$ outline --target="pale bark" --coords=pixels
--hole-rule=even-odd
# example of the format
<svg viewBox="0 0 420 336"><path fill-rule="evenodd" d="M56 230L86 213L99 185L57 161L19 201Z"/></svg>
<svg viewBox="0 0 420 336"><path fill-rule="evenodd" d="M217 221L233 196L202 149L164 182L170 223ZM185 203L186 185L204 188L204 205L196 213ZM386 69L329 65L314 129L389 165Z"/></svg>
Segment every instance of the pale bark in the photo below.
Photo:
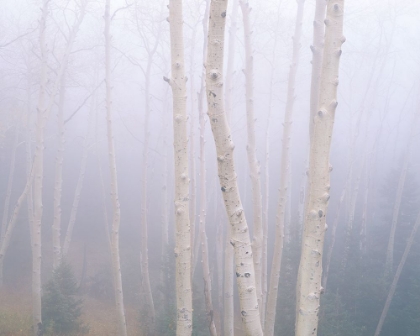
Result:
<svg viewBox="0 0 420 336"><path fill-rule="evenodd" d="M41 241L41 235L43 207L42 199L43 193L44 140L44 130L48 115L48 111L45 100L47 84L47 61L48 57L46 43L46 23L48 15L48 10L49 0L43 0L42 11L40 22L39 33L40 59L41 64L40 75L40 86L37 107L36 132L36 144L33 165L33 172L34 176L33 187L33 200L34 204L33 211L32 246L32 324L32 331L35 336L39 335L42 331L41 293L41 260L42 256Z"/></svg>
<svg viewBox="0 0 420 336"><path fill-rule="evenodd" d="M224 336L233 336L234 334L234 284L234 271L233 260L234 262L233 248L230 242L231 240L231 230L227 228L226 233L224 261L224 311L223 326ZM228 57L227 61L225 93L226 115L229 123L233 113L232 99L233 95L233 76L234 72L233 68L235 56L236 34L237 28L238 0L233 0L233 4L231 16L231 23L229 31Z"/></svg>
<svg viewBox="0 0 420 336"><path fill-rule="evenodd" d="M145 79L145 104L144 106L145 114L143 126L143 146L141 188L141 212L140 235L141 250L140 254L140 258L142 277L142 284L146 300L147 311L148 316L147 316L149 332L153 333L155 321L155 310L150 280L149 270L148 247L148 211L147 207L148 199L147 182L148 178L149 150L149 137L150 133L149 128L149 121L151 108L150 103L150 87L151 73L154 57L159 44L161 30L160 28L154 42L150 47L142 34L143 40L147 54L147 62L146 69L143 71Z"/></svg>
<svg viewBox="0 0 420 336"><path fill-rule="evenodd" d="M111 95L112 91L111 80L111 42L110 27L111 23L110 10L110 0L106 0L104 17L105 23L104 35L105 39L105 68L106 100L106 112L109 165L111 178L111 195L113 214L111 238L111 247L112 267L114 290L117 313L118 327L118 336L127 336L127 332L123 296L120 261L119 246L120 209L118 193L117 175L115 147L112 124L112 102Z"/></svg>
<svg viewBox="0 0 420 336"><path fill-rule="evenodd" d="M256 288L258 303L260 311L260 317L262 317L262 252L263 231L262 224L262 198L261 191L260 170L256 150L255 128L254 105L254 82L253 59L251 41L250 13L251 11L248 1L241 0L240 5L243 16L246 66L244 71L246 79L246 105L247 127L247 155L252 188L253 220L253 236L252 245L255 275Z"/></svg>
<svg viewBox="0 0 420 336"><path fill-rule="evenodd" d="M190 117L189 145L190 181L190 188L191 192L190 203L190 214L191 236L191 246L194 247L196 235L195 231L196 227L196 188L196 175L195 152L195 110L196 112L195 103L196 103L194 98L195 96L194 89L195 91L194 70L194 63L196 30L194 26L192 30L191 47L190 74L189 83L190 81L190 91L191 97L190 102L191 106ZM192 249L192 264L194 264L194 259L198 257L194 254L196 250ZM193 278L193 269L191 275Z"/></svg>
<svg viewBox="0 0 420 336"><path fill-rule="evenodd" d="M63 112L64 114L65 89L65 74L63 74L61 81L58 108L58 118L57 122L58 134L57 145L58 143L55 165L54 201L53 208L53 220L52 229L53 251L53 267L54 269L58 267L61 261L62 254L61 247L61 216L62 212L61 205L62 187L63 181L62 176L63 168L65 136L64 119Z"/></svg>
<svg viewBox="0 0 420 336"><path fill-rule="evenodd" d="M223 74L223 57L225 24L227 1L221 0L212 0L210 7L208 43L206 69L206 86L209 118L216 146L219 179L227 215L230 223L231 243L234 247L235 255L236 273L241 311L241 316L246 336L257 336L262 334L256 290L255 275L250 237L242 203L240 197L237 182L237 177L233 159L233 153L234 147L229 126L224 109Z"/></svg>
<svg viewBox="0 0 420 336"><path fill-rule="evenodd" d="M272 264L267 299L266 317L264 328L264 334L270 336L274 334L274 329L276 316L279 278L280 278L283 244L284 246L284 229L287 211L286 207L289 202L290 205L290 155L291 129L295 95L295 89L296 75L299 62L300 46L300 40L302 29L302 21L304 5L304 0L299 0L297 3L297 12L294 32L293 43L292 61L289 72L285 114L284 115L281 158L279 198L276 217L276 230Z"/></svg>
<svg viewBox="0 0 420 336"><path fill-rule="evenodd" d="M337 105L337 92L339 68L339 62L341 54L341 46L345 39L343 35L343 22L344 0L328 1L327 9L326 28L319 97L319 107L313 122L313 133L310 150L309 171L309 186L305 209L305 224L302 245L301 257L298 274L297 293L297 311L295 332L296 336L317 335L319 306L321 293L322 259L326 226L325 221L329 197L330 187L329 174L330 170L329 157L335 112Z"/></svg>
<svg viewBox="0 0 420 336"><path fill-rule="evenodd" d="M404 252L393 279L383 310L375 332L374 336L379 336L380 334L386 317L392 300L394 296L395 292L401 273L406 261L412 245L417 231L420 225L420 214L419 214L406 245Z"/></svg>
<svg viewBox="0 0 420 336"><path fill-rule="evenodd" d="M174 147L175 181L175 222L176 228L175 247L176 269L176 289L177 311L177 336L191 335L192 331L192 295L191 272L191 233L189 205L189 176L187 122L186 100L187 98L184 56L183 23L182 0L170 0L169 9L170 36L171 46L171 68L172 72L171 77L168 81L172 89L173 99L173 107Z"/></svg>
<svg viewBox="0 0 420 336"><path fill-rule="evenodd" d="M59 89L60 92L58 106L58 137L57 141L58 145L55 166L55 173L53 215L54 216L52 226L53 254L53 266L54 268L58 267L61 261L62 254L61 241L61 221L62 211L61 207L62 189L62 185L63 181L62 176L64 155L65 143L64 110L64 106L66 91L65 83L66 81L66 73L68 66L69 57L81 24L84 18L87 1L83 0L80 5L80 12L67 38L67 43L65 51L62 57L60 67L57 78L50 104L49 108L50 110L56 94Z"/></svg>
<svg viewBox="0 0 420 336"><path fill-rule="evenodd" d="M321 74L322 62L323 51L324 43L324 23L326 7L327 0L316 0L314 21L313 22L313 42L311 46L312 56L312 65L311 80L310 103L310 121L309 125L310 135L310 139L312 138L313 130L313 121L317 111L319 98L319 90Z"/></svg>
<svg viewBox="0 0 420 336"><path fill-rule="evenodd" d="M204 283L204 288L206 311L207 314L209 331L212 336L217 336L216 326L214 320L214 312L212 300L212 287L210 275L208 248L206 230L205 225L206 227L206 182L205 139L205 122L203 109L201 107L199 119L200 127L200 209L199 218L201 241L201 260Z"/></svg>

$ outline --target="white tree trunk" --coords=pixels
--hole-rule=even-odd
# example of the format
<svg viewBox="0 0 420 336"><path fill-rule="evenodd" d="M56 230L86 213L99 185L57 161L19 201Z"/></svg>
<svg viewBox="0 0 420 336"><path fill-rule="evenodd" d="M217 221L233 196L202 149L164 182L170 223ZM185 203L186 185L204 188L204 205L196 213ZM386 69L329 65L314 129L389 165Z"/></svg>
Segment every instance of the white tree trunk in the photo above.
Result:
<svg viewBox="0 0 420 336"><path fill-rule="evenodd" d="M66 73L68 66L69 57L81 24L84 18L87 1L86 0L82 0L80 6L80 11L72 28L67 38L67 44L64 53L62 57L60 66L50 103L49 110L51 110L53 101L58 90L59 90L58 115L58 136L57 141L58 145L56 157L55 171L54 195L52 232L53 248L53 266L54 268L58 267L61 261L62 254L61 241L61 219L62 211L61 207L62 187L63 178L62 177L65 143L64 110L64 106L66 91L65 82L66 84Z"/></svg>
<svg viewBox="0 0 420 336"><path fill-rule="evenodd" d="M58 144L55 165L55 173L53 215L52 233L53 247L53 267L54 269L58 267L61 261L62 254L61 247L61 216L62 212L61 205L62 187L63 181L62 177L64 154L65 135L64 120L63 112L64 114L65 89L65 74L63 74L61 81L58 108L58 118L57 122L58 134L57 142Z"/></svg>
<svg viewBox="0 0 420 336"><path fill-rule="evenodd" d="M286 107L284 117L282 141L282 148L280 174L279 200L277 209L276 220L276 230L272 264L267 299L267 306L264 330L264 335L272 336L274 332L278 292L278 285L280 276L284 235L284 226L286 218L286 207L290 195L289 191L290 187L290 150L291 130L295 93L294 94L297 69L299 61L300 45L300 40L302 29L302 21L304 5L304 0L299 0L297 3L297 10L293 42L293 46L292 61L289 74Z"/></svg>
<svg viewBox="0 0 420 336"><path fill-rule="evenodd" d="M110 10L110 0L106 0L104 17L105 21L105 28L104 32L105 42L105 66L106 102L107 137L108 142L109 164L111 179L111 195L113 212L113 216L111 238L111 248L113 280L116 306L117 310L118 330L118 336L127 336L127 332L124 307L123 296L120 261L119 246L120 209L120 206L118 194L117 175L114 138L113 133L111 112L112 114L111 83L111 56L110 52L111 48L111 42L110 27L111 23Z"/></svg>
<svg viewBox="0 0 420 336"><path fill-rule="evenodd" d="M241 0L240 4L243 16L244 30L245 52L246 66L245 70L246 84L246 105L247 127L247 156L252 186L253 220L253 236L252 245L255 275L256 288L258 303L260 311L260 317L262 317L262 245L263 239L262 216L262 198L261 191L260 170L256 150L255 128L254 105L254 94L253 81L254 77L253 68L253 59L251 41L250 13L251 9L247 0Z"/></svg>
<svg viewBox="0 0 420 336"><path fill-rule="evenodd" d="M207 237L205 225L206 227L206 189L205 144L205 122L203 109L201 107L199 116L200 128L200 210L199 217L201 241L201 259L204 282L204 289L206 309L210 334L213 336L217 336L216 326L214 320L214 311L212 301L212 288L210 274Z"/></svg>
<svg viewBox="0 0 420 336"><path fill-rule="evenodd" d="M379 336L383 326L386 317L398 283L401 273L406 261L415 237L417 231L420 225L420 214L419 214L416 221L406 245L403 255L399 264L389 291L382 313L374 335L375 336Z"/></svg>
<svg viewBox="0 0 420 336"><path fill-rule="evenodd" d="M150 281L149 271L148 248L148 216L147 212L148 195L147 191L148 167L149 135L150 98L150 74L152 63L153 53L149 53L149 57L145 74L145 115L143 133L144 136L143 141L142 175L141 184L141 225L140 229L141 239L141 249L140 258L141 262L142 282L143 289L145 293L148 313L147 319L149 324L148 328L154 329L155 314L155 310ZM155 46L157 47L157 41Z"/></svg>
<svg viewBox="0 0 420 336"><path fill-rule="evenodd" d="M46 23L48 15L48 10L49 0L43 0L39 31L40 59L41 64L40 69L40 86L37 107L36 132L36 144L33 165L34 182L33 183L33 198L34 204L32 238L32 304L33 322L32 327L33 335L39 336L42 331L41 292L41 260L42 256L41 243L41 235L43 207L42 199L43 191L43 171L44 149L44 130L48 116L48 111L46 107L45 101L47 82L47 61L48 57L46 43Z"/></svg>
<svg viewBox="0 0 420 336"><path fill-rule="evenodd" d="M309 125L310 135L311 140L313 132L314 119L317 111L319 98L319 89L321 76L322 62L324 42L324 26L325 13L327 1L325 0L316 0L314 21L313 22L313 43L311 47L312 55L312 67L311 80L310 103L310 121Z"/></svg>
<svg viewBox="0 0 420 336"><path fill-rule="evenodd" d="M183 21L182 0L170 0L169 8L169 12L171 51L171 68L172 72L171 77L168 81L172 89L173 97L173 102L174 152L175 176L175 217L176 229L175 246L176 268L176 289L177 311L177 336L182 336L191 335L192 331L192 295L191 272L191 234L189 204L189 176L187 122L186 101L187 97L186 88L183 31Z"/></svg>
<svg viewBox="0 0 420 336"><path fill-rule="evenodd" d="M226 229L226 236L224 260L224 313L223 324L224 336L234 336L234 331L234 267L233 263L234 259L234 251L231 243L231 229ZM228 56L226 72L226 78L225 93L226 97L225 101L226 105L226 114L229 124L233 113L232 99L233 97L233 82L235 51L236 39L238 6L238 0L233 0L233 4L231 16L231 23L229 33Z"/></svg>
<svg viewBox="0 0 420 336"><path fill-rule="evenodd" d="M223 198L230 224L231 238L231 243L234 247L235 254L236 274L240 301L242 321L246 335L258 336L262 334L256 290L255 275L250 237L244 211L238 189L236 172L233 159L233 153L234 147L228 122L224 110L223 77L223 60L225 24L227 1L212 0L210 5L209 26L206 71L206 86L209 118L216 146L218 167L218 172Z"/></svg>
<svg viewBox="0 0 420 336"><path fill-rule="evenodd" d="M191 192L190 203L190 214L191 236L191 246L194 247L195 245L196 233L196 196L196 175L195 152L195 114L196 110L195 105L196 102L194 98L195 97L194 64L195 49L196 37L196 30L194 26L193 28L191 42L191 51L190 74L189 80L190 84L190 91L191 97L190 102L191 106L190 117L189 145L190 181L190 188ZM192 249L192 264L195 264L194 259L198 257L195 253L195 249ZM191 275L193 278L193 269Z"/></svg>
<svg viewBox="0 0 420 336"><path fill-rule="evenodd" d="M330 183L329 174L330 170L329 157L334 118L337 105L337 92L339 68L339 62L341 54L341 46L345 39L343 35L343 22L344 0L329 0L327 8L326 28L319 97L319 107L313 122L313 133L310 150L309 171L309 184L308 195L305 208L305 224L302 242L302 249L298 275L297 292L297 311L295 332L296 336L317 335L319 306L321 293L322 259L326 225L325 221L330 189Z"/></svg>

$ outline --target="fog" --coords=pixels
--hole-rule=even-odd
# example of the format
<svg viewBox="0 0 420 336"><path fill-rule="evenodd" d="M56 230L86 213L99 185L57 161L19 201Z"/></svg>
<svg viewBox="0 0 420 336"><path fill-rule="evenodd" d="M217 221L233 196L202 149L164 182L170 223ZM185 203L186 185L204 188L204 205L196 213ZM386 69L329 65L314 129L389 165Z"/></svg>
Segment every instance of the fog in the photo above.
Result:
<svg viewBox="0 0 420 336"><path fill-rule="evenodd" d="M339 19L323 18L328 26L313 24L316 6L342 9L343 0L229 0L224 17L226 37L208 35L208 6L228 0L172 0L168 1L114 0L106 13L107 0L5 0L0 3L0 336L38 335L221 335L418 336L420 328L420 239L419 235L420 95L420 1L353 0L345 2L342 53L328 49L328 39L320 47L325 63L320 71L319 91L313 91L314 30L322 28L322 36L339 28ZM332 137L322 119L324 106L319 102L311 116L311 93L321 100L329 91L321 86L335 64L326 62L329 52L338 54L339 70L334 76L337 106L332 115ZM320 157L331 163L323 172L327 182L325 207L309 209L318 174L313 164ZM303 256L308 237L316 236L320 245L311 248L318 262L309 279L297 272L311 262ZM207 58L207 42L222 49L221 74L206 66ZM308 334L297 326L309 315L317 329ZM208 83L218 77L221 104ZM312 211L320 217L317 227L311 231ZM250 35L244 34L244 17L249 19ZM299 6L303 11L302 20L295 24ZM176 19L174 8L182 10L183 19ZM302 293L315 277L312 292ZM233 151L234 172L230 167L229 151ZM228 136L221 141L226 120ZM279 265L279 280L275 277L274 265Z"/></svg>

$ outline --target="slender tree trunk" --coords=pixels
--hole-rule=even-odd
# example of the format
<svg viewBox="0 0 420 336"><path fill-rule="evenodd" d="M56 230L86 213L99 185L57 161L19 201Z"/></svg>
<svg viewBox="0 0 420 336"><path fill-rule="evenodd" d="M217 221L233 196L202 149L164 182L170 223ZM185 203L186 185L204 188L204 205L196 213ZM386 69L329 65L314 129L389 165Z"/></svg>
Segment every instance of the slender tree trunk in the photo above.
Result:
<svg viewBox="0 0 420 336"><path fill-rule="evenodd" d="M231 231L228 227L226 231L226 236L224 260L224 315L223 322L224 336L234 336L234 269L233 263L234 261L234 251L231 243ZM226 74L226 80L225 93L226 97L225 101L226 107L226 116L229 123L231 119L233 111L232 99L233 95L233 82L235 51L237 24L238 4L238 0L233 0L233 6L231 16L231 23L229 33L228 56Z"/></svg>
<svg viewBox="0 0 420 336"><path fill-rule="evenodd" d="M58 107L58 118L57 122L58 134L57 142L58 146L57 151L55 165L54 201L53 208L54 206L53 215L54 215L52 227L53 253L53 267L54 269L58 267L61 261L62 254L61 247L61 216L62 212L61 205L62 187L63 181L62 174L63 168L65 136L64 119L63 112L64 114L64 105L66 90L65 84L66 76L63 74L60 85L60 91Z"/></svg>
<svg viewBox="0 0 420 336"><path fill-rule="evenodd" d="M256 288L258 303L260 311L260 317L262 317L262 253L263 230L262 225L262 198L261 191L260 170L256 150L255 128L254 105L254 84L253 61L251 41L250 13L251 9L247 0L241 0L240 4L243 16L244 28L245 53L246 65L245 71L246 83L246 104L247 126L247 152L248 162L252 186L253 220L253 236L252 245L255 275Z"/></svg>
<svg viewBox="0 0 420 336"><path fill-rule="evenodd" d="M194 60L196 37L196 29L193 28L192 36L191 41L191 53L190 72L190 76L189 80L190 84L190 91L191 97L190 102L191 106L190 121L189 142L190 148L189 146L190 174L190 188L191 192L190 203L190 214L191 236L191 246L194 247L195 245L195 239L196 235L195 231L196 225L196 173L195 154L195 110L196 112L195 103L195 96L194 89L195 91L194 70ZM194 255L195 250L193 248L192 253L192 264L194 264L194 259L199 256ZM193 269L191 275L193 278Z"/></svg>
<svg viewBox="0 0 420 336"><path fill-rule="evenodd" d="M223 57L225 24L227 1L212 0L210 7L208 43L206 69L206 85L208 105L208 114L216 146L219 180L228 218L230 222L231 240L235 253L236 275L240 300L242 322L244 326L245 334L249 336L258 336L262 334L256 290L255 274L252 254L252 250L248 227L239 193L235 168L233 158L234 147L228 122L224 110L223 77Z"/></svg>
<svg viewBox="0 0 420 336"><path fill-rule="evenodd" d="M324 25L326 6L327 0L316 0L314 21L313 22L313 43L311 47L312 55L312 67L311 80L310 103L310 121L309 125L310 135L310 139L312 138L313 132L314 119L318 108L320 83L321 76L322 62L324 43Z"/></svg>
<svg viewBox="0 0 420 336"><path fill-rule="evenodd" d="M177 311L177 336L182 336L191 335L192 331L192 295L191 272L191 233L189 203L189 176L187 122L186 102L187 98L186 85L184 53L183 28L182 0L170 0L169 9L169 13L171 49L171 60L172 78L168 81L172 89L173 97L173 110L175 177L175 215L176 231L175 246L176 268L176 289Z"/></svg>
<svg viewBox="0 0 420 336"><path fill-rule="evenodd" d="M417 231L420 225L420 214L419 214L405 248L403 255L399 264L389 291L382 313L374 335L375 336L379 336L380 334L386 317L392 300L394 296L395 292L401 273L406 261L412 245Z"/></svg>
<svg viewBox="0 0 420 336"><path fill-rule="evenodd" d="M206 309L208 320L209 331L212 336L217 336L216 326L214 320L214 312L212 300L212 288L210 274L209 264L208 247L206 231L206 202L207 204L206 195L206 189L205 144L205 122L203 109L200 109L201 111L199 118L200 126L200 210L199 217L201 241L201 259L204 283L204 289Z"/></svg>
<svg viewBox="0 0 420 336"><path fill-rule="evenodd" d="M295 95L294 93L297 69L299 61L300 44L300 40L302 28L302 21L304 5L304 0L299 0L297 3L297 10L293 42L293 47L292 62L289 73L286 107L283 126L282 147L280 175L280 180L279 199L276 217L276 228L274 249L267 300L267 307L265 324L264 329L264 334L270 336L274 334L274 330L276 314L278 291L278 285L280 276L282 256L282 252L284 243L284 225L286 217L286 206L290 196L289 192L290 186L290 150L291 128Z"/></svg>
<svg viewBox="0 0 420 336"><path fill-rule="evenodd" d="M339 68L339 62L341 54L341 46L345 39L343 35L343 22L344 0L329 0L327 8L325 43L322 66L320 90L319 95L319 107L313 122L313 133L310 150L309 171L309 186L305 209L305 225L302 243L302 249L298 275L297 292L297 311L295 332L296 336L317 335L319 306L321 290L322 260L324 240L326 225L325 221L330 189L330 183L329 174L330 170L329 157L335 112L337 105L337 92Z"/></svg>
<svg viewBox="0 0 420 336"><path fill-rule="evenodd" d="M36 144L33 165L34 176L33 189L34 213L33 211L32 246L32 304L33 322L32 327L33 335L37 336L41 334L42 330L41 295L41 260L42 256L41 243L41 235L43 207L42 199L43 191L43 171L44 149L44 130L48 116L48 112L45 100L47 84L47 61L48 57L46 43L46 23L48 15L48 10L49 0L43 0L39 31L40 59L41 63L40 78L40 87L37 106L36 133Z"/></svg>
<svg viewBox="0 0 420 336"><path fill-rule="evenodd" d="M141 251L140 255L142 278L142 283L146 298L146 302L148 313L147 317L149 325L150 333L154 329L155 311L150 281L149 271L148 250L148 227L147 204L148 200L147 185L149 139L149 129L150 103L150 74L152 63L153 62L150 53L145 74L145 116L143 134L144 132L143 144L144 142L143 151L143 162L141 194L142 195L141 202Z"/></svg>
<svg viewBox="0 0 420 336"><path fill-rule="evenodd" d="M111 179L111 194L113 213L111 240L111 250L115 299L117 311L118 331L118 336L127 336L127 332L123 296L120 261L119 246L120 209L120 206L118 194L117 175L114 138L113 133L111 112L112 114L111 83L111 42L110 27L111 23L110 10L110 0L106 0L104 17L105 21L105 28L104 32L105 38L105 70L106 76L105 80L106 86L106 111L109 164Z"/></svg>
<svg viewBox="0 0 420 336"><path fill-rule="evenodd" d="M224 265L223 261L224 247L223 217L219 215L218 208L218 196L215 192L215 217L214 217L217 222L216 243L216 253L217 275L217 279L218 289L217 293L218 309L218 316L215 317L217 324L216 329L220 335L223 331L223 277Z"/></svg>

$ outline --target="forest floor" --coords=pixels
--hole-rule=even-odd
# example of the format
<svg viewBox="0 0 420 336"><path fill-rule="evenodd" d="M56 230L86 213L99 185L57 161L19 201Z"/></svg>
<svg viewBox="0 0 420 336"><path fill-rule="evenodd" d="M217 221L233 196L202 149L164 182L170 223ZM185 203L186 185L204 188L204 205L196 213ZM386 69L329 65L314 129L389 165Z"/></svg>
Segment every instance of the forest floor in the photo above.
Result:
<svg viewBox="0 0 420 336"><path fill-rule="evenodd" d="M31 292L4 289L0 291L0 336L26 336L31 335ZM117 325L116 320L115 307L112 302L108 302L96 299L88 296L83 296L83 308L82 319L85 324L89 326L89 331L87 335L102 336L114 336L117 334L116 327ZM126 306L126 314L128 334L134 336L141 336L138 310L132 307Z"/></svg>

